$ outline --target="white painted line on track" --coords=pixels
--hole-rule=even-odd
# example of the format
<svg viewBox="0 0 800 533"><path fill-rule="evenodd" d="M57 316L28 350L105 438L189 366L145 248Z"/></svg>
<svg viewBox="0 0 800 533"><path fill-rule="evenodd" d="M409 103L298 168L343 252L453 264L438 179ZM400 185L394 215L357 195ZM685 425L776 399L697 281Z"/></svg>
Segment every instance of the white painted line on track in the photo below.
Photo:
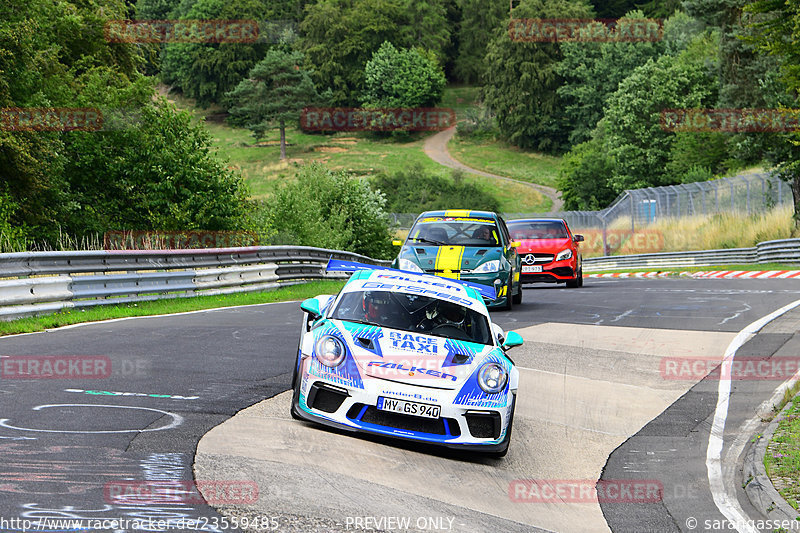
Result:
<svg viewBox="0 0 800 533"><path fill-rule="evenodd" d="M731 379L720 378L719 382L717 403L714 418L709 437L707 452L706 463L710 488L715 504L719 510L734 526L739 533L760 533L750 523L734 494L728 491L722 471L721 453L723 448L723 439L730 398ZM731 376L733 360L739 348L753 335L759 331L768 323L800 305L800 300L797 300L753 322L740 331L727 347L720 369L720 376Z"/></svg>

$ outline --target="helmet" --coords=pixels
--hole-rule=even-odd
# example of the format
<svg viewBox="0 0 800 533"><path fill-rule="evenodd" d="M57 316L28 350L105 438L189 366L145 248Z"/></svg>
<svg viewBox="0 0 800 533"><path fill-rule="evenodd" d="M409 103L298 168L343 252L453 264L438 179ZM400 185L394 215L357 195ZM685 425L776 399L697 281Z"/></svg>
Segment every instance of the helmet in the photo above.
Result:
<svg viewBox="0 0 800 533"><path fill-rule="evenodd" d="M362 304L362 309L367 320L377 320L388 311L390 307L390 303L383 293L367 291L363 293Z"/></svg>
<svg viewBox="0 0 800 533"><path fill-rule="evenodd" d="M452 326L460 327L464 324L466 317L466 309L463 307L454 303L438 301L434 308L426 314L429 319L435 320L441 324L454 325Z"/></svg>

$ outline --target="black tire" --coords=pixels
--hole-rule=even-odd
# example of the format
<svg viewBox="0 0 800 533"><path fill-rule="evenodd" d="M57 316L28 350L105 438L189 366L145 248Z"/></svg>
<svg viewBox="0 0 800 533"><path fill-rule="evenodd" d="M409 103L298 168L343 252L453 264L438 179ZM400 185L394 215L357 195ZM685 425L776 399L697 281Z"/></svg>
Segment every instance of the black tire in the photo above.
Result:
<svg viewBox="0 0 800 533"><path fill-rule="evenodd" d="M290 409L290 413L293 419L302 420L302 419L296 412L297 407L299 400L299 380L298 363L299 362L295 361L292 379L292 391L293 389L292 400ZM298 355L299 353L299 346L298 348Z"/></svg>
<svg viewBox="0 0 800 533"><path fill-rule="evenodd" d="M503 305L503 310L507 311L511 311L513 307L513 298L512 294L513 284L513 280L510 275L509 281L507 286L506 297L506 302L504 306Z"/></svg>
<svg viewBox="0 0 800 533"><path fill-rule="evenodd" d="M516 305L520 305L522 302L522 298L523 288L521 282L519 282L518 285L518 294L514 296L513 297L513 304Z"/></svg>
<svg viewBox="0 0 800 533"><path fill-rule="evenodd" d="M501 443L501 448L495 451L487 453L487 456L494 458L502 458L506 456L509 448L513 425L514 416L516 400L516 396L514 394L514 398L512 401L512 410L505 438L503 440Z"/></svg>
<svg viewBox="0 0 800 533"><path fill-rule="evenodd" d="M566 283L566 287L571 288L577 288L582 286L583 284L582 273L582 269L580 269L577 274L576 278L573 280L568 280Z"/></svg>
<svg viewBox="0 0 800 533"><path fill-rule="evenodd" d="M582 267L579 271L579 276L578 287L583 287L584 282L582 272Z"/></svg>

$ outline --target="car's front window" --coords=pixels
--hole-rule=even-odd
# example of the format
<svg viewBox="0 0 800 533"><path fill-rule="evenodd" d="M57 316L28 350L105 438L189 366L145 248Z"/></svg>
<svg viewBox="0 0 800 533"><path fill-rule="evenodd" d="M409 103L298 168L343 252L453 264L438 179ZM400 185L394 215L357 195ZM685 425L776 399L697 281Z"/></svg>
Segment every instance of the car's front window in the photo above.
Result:
<svg viewBox="0 0 800 533"><path fill-rule="evenodd" d="M330 317L334 319L367 324L488 345L492 344L489 322L486 316L474 310L457 303L427 296L398 292L374 290L375 291L354 291L343 294Z"/></svg>
<svg viewBox="0 0 800 533"><path fill-rule="evenodd" d="M509 230L513 240L555 239L561 239L568 238L568 233L563 223L555 221L535 221L533 222L509 223Z"/></svg>
<svg viewBox="0 0 800 533"><path fill-rule="evenodd" d="M493 220L486 219L450 220L444 218L434 218L430 219L424 219L416 223L410 232L408 240L413 244L433 245L437 246L446 245L495 247L500 245L500 232Z"/></svg>

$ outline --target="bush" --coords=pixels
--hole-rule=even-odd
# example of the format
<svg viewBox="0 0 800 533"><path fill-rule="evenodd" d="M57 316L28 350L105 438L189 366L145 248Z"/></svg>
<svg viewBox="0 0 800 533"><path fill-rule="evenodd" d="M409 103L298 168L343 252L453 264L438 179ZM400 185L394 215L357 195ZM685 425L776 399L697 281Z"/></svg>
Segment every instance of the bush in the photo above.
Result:
<svg viewBox="0 0 800 533"><path fill-rule="evenodd" d="M406 171L401 171L391 175L382 173L373 178L373 186L380 191L392 192L386 210L396 213L417 213L429 210L454 209L468 209L494 211L500 211L500 205L497 199L487 195L475 186L463 181L463 172L454 171L452 180L425 172L421 165L417 164Z"/></svg>
<svg viewBox="0 0 800 533"><path fill-rule="evenodd" d="M495 115L488 109L484 107L468 107L465 112L465 119L461 121L457 124L457 132L460 137L478 140L491 139L495 139L499 132Z"/></svg>
<svg viewBox="0 0 800 533"><path fill-rule="evenodd" d="M386 200L380 192L372 190L364 179L354 178L345 172L335 172L315 163L300 168L295 182L288 183L278 190L265 204L268 219L265 223L277 233L271 240L276 244L289 244L311 246L350 251L378 259L389 259L394 255L389 228L388 217L384 209Z"/></svg>
<svg viewBox="0 0 800 533"><path fill-rule="evenodd" d="M384 42L365 67L366 92L363 102L366 107L389 108L406 108L431 107L440 102L446 82L444 73L433 55L417 49L399 50L389 42Z"/></svg>

